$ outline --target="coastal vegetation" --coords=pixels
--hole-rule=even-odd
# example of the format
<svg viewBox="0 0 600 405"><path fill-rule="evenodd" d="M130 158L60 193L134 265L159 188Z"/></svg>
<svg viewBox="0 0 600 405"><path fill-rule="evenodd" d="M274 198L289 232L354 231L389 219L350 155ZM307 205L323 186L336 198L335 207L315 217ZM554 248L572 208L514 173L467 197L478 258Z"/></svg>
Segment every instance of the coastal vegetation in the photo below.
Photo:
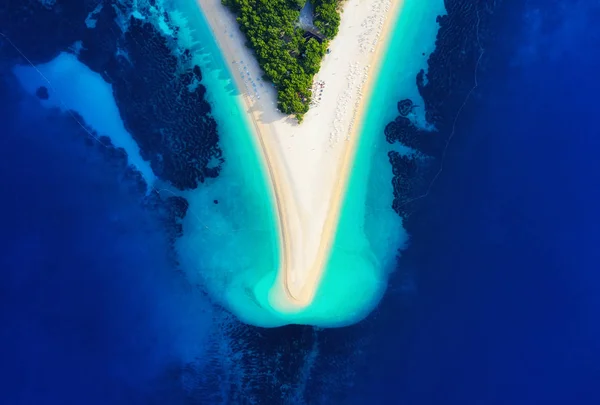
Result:
<svg viewBox="0 0 600 405"><path fill-rule="evenodd" d="M337 34L340 18L337 10L338 0L311 0L315 10L315 26L319 31L310 33L300 27L298 23L301 9L305 6L306 0L222 0L222 3L235 13L240 28L247 38L247 46L253 49L259 64L266 76L274 85L278 93L278 107L284 114L294 114L300 123L309 108L313 78L320 68L321 61L326 52L329 40Z"/></svg>
<svg viewBox="0 0 600 405"><path fill-rule="evenodd" d="M338 10L339 0L310 0L314 8L314 25L326 38L331 39L337 35L340 23L340 14Z"/></svg>

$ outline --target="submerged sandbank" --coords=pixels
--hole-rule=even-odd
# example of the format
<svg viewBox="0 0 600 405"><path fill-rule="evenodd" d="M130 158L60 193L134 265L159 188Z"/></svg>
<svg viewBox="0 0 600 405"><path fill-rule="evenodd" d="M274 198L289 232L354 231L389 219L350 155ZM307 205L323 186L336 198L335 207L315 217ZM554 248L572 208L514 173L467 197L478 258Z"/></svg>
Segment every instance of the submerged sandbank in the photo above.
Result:
<svg viewBox="0 0 600 405"><path fill-rule="evenodd" d="M47 98L39 101L47 108L58 108L71 114L75 110L85 121L80 123L74 115L73 117L90 136L97 139L100 135L109 136L114 146L125 149L129 164L133 165L141 174L150 190L153 186L156 179L149 162L145 161L141 156L139 147L122 122L117 104L114 98L112 85L106 82L101 76L79 61L76 55L71 53L62 52L49 62L35 66L15 66L13 72L23 87L29 94L34 95L39 88L46 88ZM84 125L91 127L97 134L92 134ZM94 94L93 98L89 98L89 94ZM86 93L80 89L87 89Z"/></svg>

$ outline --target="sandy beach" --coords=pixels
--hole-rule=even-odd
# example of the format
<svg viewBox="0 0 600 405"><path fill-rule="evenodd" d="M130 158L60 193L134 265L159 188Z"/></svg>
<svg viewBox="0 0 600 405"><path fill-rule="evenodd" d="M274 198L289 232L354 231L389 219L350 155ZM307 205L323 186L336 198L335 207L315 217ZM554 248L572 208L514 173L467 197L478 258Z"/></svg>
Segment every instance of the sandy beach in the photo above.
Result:
<svg viewBox="0 0 600 405"><path fill-rule="evenodd" d="M238 28L234 15L217 0L197 0L210 26L240 92L241 101L246 110L269 177L276 209L280 240L281 261L278 273L279 294L273 303L276 308L283 311L306 307L311 303L324 271L335 234L341 208L370 91L387 45L386 41L403 4L403 0L347 0L344 5L339 33L330 45L331 53L325 56L320 71L315 77L312 105L302 124L298 125L293 117L285 116L277 110L275 89L270 83L262 80L262 73L250 49L245 46L245 38Z"/></svg>

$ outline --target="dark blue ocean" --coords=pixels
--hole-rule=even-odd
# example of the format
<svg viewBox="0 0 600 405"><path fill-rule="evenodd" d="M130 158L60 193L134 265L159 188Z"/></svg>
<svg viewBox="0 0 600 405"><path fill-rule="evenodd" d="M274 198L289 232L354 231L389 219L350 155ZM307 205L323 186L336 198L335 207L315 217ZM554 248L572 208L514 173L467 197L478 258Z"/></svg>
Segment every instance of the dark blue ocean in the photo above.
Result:
<svg viewBox="0 0 600 405"><path fill-rule="evenodd" d="M399 297L390 297L383 306L402 308L396 312L397 323L382 327L378 353L372 356L370 379L361 386L388 404L600 404L600 326L597 320L600 309L600 190L597 185L600 180L600 129L597 98L600 93L600 31L595 24L600 15L600 3L591 1L527 1L524 6L501 9L503 19L491 45L485 49L475 91L456 121L456 133L448 147L443 172L413 217L412 244L400 262L415 273L416 296L407 303Z"/></svg>
<svg viewBox="0 0 600 405"><path fill-rule="evenodd" d="M307 329L285 329L286 343L278 342L277 331L245 330L235 337L235 349L217 350L220 334L211 314L216 311L205 296L178 271L171 247L174 229L172 210L145 194L120 151L94 138L75 116L41 107L39 99L25 92L10 70L17 55L4 36L0 41L0 405L79 405L290 404L286 400L260 399L260 391L283 386L296 376L294 367L313 374L303 380L319 399L306 394L305 404L390 405L600 404L600 159L600 108L596 99L600 93L600 4L597 0L447 1L448 9L459 3L490 10L479 32L463 41L479 40L482 53L456 75L466 79L452 110L447 143L438 159L442 169L426 196L412 204L407 226L412 241L398 262L399 269L380 308L364 323L328 334ZM294 360L275 371L257 353L261 350L269 357L269 342L291 352L302 351L318 332L322 363L307 369ZM235 379L236 367L222 365L249 360L245 373L268 374L256 388ZM54 51L32 45L40 38L23 31L18 43L40 52L38 63L50 58ZM339 368L329 360L360 347L360 361ZM6 16L18 7L0 4L0 33L16 35Z"/></svg>

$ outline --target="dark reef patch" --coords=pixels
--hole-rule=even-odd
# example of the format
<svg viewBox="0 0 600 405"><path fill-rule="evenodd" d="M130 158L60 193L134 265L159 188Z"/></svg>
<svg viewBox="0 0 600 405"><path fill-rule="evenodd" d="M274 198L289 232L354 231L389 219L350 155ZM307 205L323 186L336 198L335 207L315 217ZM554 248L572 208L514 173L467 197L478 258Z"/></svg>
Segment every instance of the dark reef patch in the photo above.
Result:
<svg viewBox="0 0 600 405"><path fill-rule="evenodd" d="M487 26L496 4L494 0L476 1L460 0L454 1L448 0L444 2L448 14L438 17L439 30L436 39L435 49L429 57L427 72L421 70L416 78L417 85L424 102L426 121L437 129L433 132L420 129L407 117L412 109L413 101L408 99L399 101L397 107L400 115L386 126L384 134L388 143L400 142L418 153L408 156L392 151L388 154L394 176L392 181L394 189L393 209L400 215L406 218L416 210L416 200L425 194L440 170L447 144L453 135L455 120L475 86L475 70L480 61L483 50L482 45L486 38Z"/></svg>
<svg viewBox="0 0 600 405"><path fill-rule="evenodd" d="M187 61L174 56L166 38L157 34L153 25L131 17L121 46L127 53L107 62L114 70L102 70L107 81L111 82L126 126L130 130L141 149L143 158L150 161L155 175L167 180L180 189L193 189L207 177L217 177L220 168L207 167L211 157L215 157L222 161L221 153L219 148L216 122L211 115L211 108L204 98L206 90L201 84L190 90L192 84L201 80L200 68L184 67L188 70L180 76L176 74ZM92 67L97 61L87 56L97 54L89 49L81 52L82 61ZM112 15L100 15L99 25L104 20L117 28Z"/></svg>
<svg viewBox="0 0 600 405"><path fill-rule="evenodd" d="M177 239L183 235L183 230L182 221L186 214L189 207L189 204L186 199L178 196L165 197L160 195L157 191L154 190L144 197L143 204L158 212L166 230L169 240L173 243ZM171 252L173 258L177 263L175 250Z"/></svg>
<svg viewBox="0 0 600 405"><path fill-rule="evenodd" d="M206 89L200 82L202 78L200 68L192 65L189 51L179 58L172 54L176 46L174 39L168 39L161 35L152 24L131 17L126 19L128 12L122 4L106 0L99 2L91 1L65 2L59 0L49 7L36 0L20 2L12 1L0 3L0 24L2 31L0 53L5 60L23 64L38 64L48 62L62 52L75 52L81 61L111 84L124 125L140 146L142 157L150 162L155 174L180 189L192 189L209 177L217 177L221 167L207 164L213 159L223 162L218 142L217 126L205 97ZM88 16L94 20L93 29L85 24Z"/></svg>
<svg viewBox="0 0 600 405"><path fill-rule="evenodd" d="M40 86L36 91L36 96L41 99L43 100L47 100L49 97L49 95L47 87L43 86Z"/></svg>
<svg viewBox="0 0 600 405"><path fill-rule="evenodd" d="M267 329L238 325L226 331L226 340L233 343L224 350L218 350L224 346L218 342L214 343L216 356L209 361L210 374L190 365L182 370L193 388L187 398L192 398L200 404L237 404L244 405L259 404L298 405L302 404L321 405L347 403L349 390L354 384L356 368L366 364L366 354L361 348L365 346L368 329L363 324L350 328L324 330L307 326L291 325L274 329Z"/></svg>
<svg viewBox="0 0 600 405"><path fill-rule="evenodd" d="M409 99L404 99L400 101L399 101L397 105L397 108L401 116L405 117L412 112L415 106L414 105L413 101Z"/></svg>

